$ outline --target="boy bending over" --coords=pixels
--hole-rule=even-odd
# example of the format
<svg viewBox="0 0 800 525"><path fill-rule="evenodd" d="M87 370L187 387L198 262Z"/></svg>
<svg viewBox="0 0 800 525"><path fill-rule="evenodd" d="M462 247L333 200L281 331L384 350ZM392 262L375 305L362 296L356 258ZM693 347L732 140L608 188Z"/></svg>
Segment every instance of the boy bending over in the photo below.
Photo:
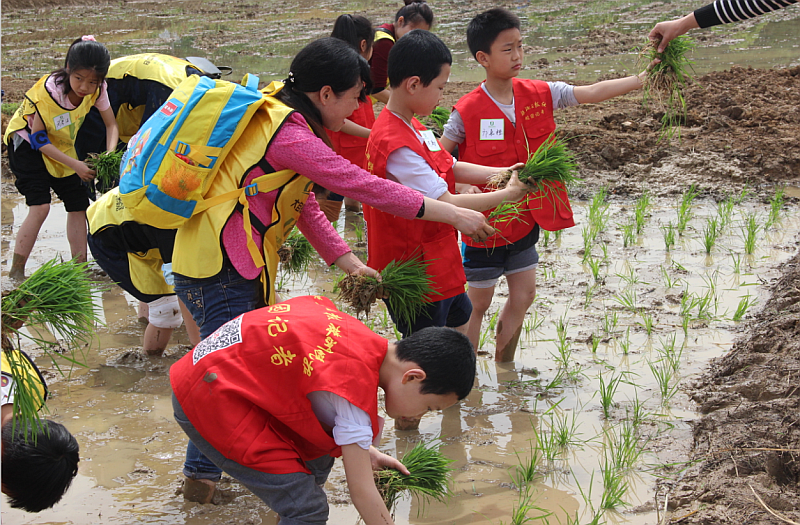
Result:
<svg viewBox="0 0 800 525"><path fill-rule="evenodd" d="M642 88L645 72L635 76L599 82L588 86L572 86L562 82L549 82L517 78L523 63L523 45L519 17L504 8L494 8L476 16L467 27L468 48L487 74L485 82L457 102L445 127L441 143L448 152L459 146L459 158L464 161L492 166L506 166L525 161L556 129L552 110L585 103L596 103ZM564 187L555 191L531 196L521 208L521 220L511 220L497 227L499 231L484 243L476 243L468 237L462 237L465 247L463 261L469 287L468 294L473 306L467 333L473 345L477 348L482 320L492 301L495 285L502 274L507 276L509 296L497 320L495 361L506 362L514 359L525 315L534 300L536 291L536 268L539 258L535 246L541 228L554 231L574 226L573 214Z"/></svg>
<svg viewBox="0 0 800 525"><path fill-rule="evenodd" d="M419 419L428 411L445 409L468 395L475 379L476 359L467 337L448 328L429 328L397 343L390 343L347 314L338 311L328 298L308 295L244 314L226 323L170 368L175 418L201 453L248 488L279 514L281 525L327 522L328 502L322 489L336 457L342 456L351 498L366 525L394 523L374 483L372 470L387 467L409 473L398 460L377 451L384 420L378 416L378 387L385 392L385 410L389 417Z"/></svg>

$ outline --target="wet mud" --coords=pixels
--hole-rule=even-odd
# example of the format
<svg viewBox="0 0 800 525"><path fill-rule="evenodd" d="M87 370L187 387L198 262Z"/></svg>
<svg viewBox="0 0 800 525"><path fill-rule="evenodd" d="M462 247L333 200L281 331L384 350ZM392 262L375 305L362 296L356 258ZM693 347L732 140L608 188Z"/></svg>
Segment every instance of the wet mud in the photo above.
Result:
<svg viewBox="0 0 800 525"><path fill-rule="evenodd" d="M604 459L630 423L639 420L632 435L641 455L621 477L628 485L622 503L602 514L606 523L783 523L800 520L798 407L800 263L798 258L800 151L800 74L796 42L785 43L798 15L788 10L772 15L773 25L750 21L735 29L703 32L697 74L685 93L689 113L678 141L659 141L659 113L643 106L640 93L556 112L558 127L578 156L583 184L571 189L578 225L560 235L540 239L537 301L529 311L514 364L494 364L491 322L509 292L503 279L485 321L476 387L464 403L424 418L418 432L385 431L381 449L399 457L421 439L442 439L445 454L454 459L453 496L445 506L403 499L396 510L397 523L510 523L524 493L512 477L560 429L573 427L568 443L536 462L527 515L533 519L551 512L550 523L589 522L602 503ZM168 370L189 348L184 329L177 330L163 358L146 358L141 353L142 324L137 320L135 303L98 271L96 277L105 324L84 357L88 366L61 377L33 347L51 387L50 414L78 436L82 458L78 478L62 504L37 516L3 508L3 523L277 523L276 515L235 481L224 477L216 505L185 504L180 485L185 438L171 416ZM326 34L336 13L362 9L375 21L388 20L397 6L390 2L367 2L363 5L299 2L292 17L275 5L243 2L178 2L173 6L135 1L76 8L81 2L3 1L3 86L7 102L19 100L39 75L58 64L69 42L80 30L69 17L108 15L95 31L118 55L150 50L179 53L186 49L279 78L304 40ZM581 84L635 72L636 46L655 21L682 14L697 5L590 3L514 6L530 25L523 76ZM458 39L469 16L496 3L435 2L439 33L456 52L456 66L442 105L450 106L482 78ZM2 265L5 279L15 232L26 212L2 157ZM280 275L281 293L287 297L315 291L331 295L336 272L316 261L304 276ZM34 249L29 269L59 253L66 256L63 207L56 203ZM603 261L596 279L587 261L582 229L589 223L590 201L601 186L608 189L606 226L588 249L592 258ZM779 222L760 231L753 255L744 254L743 227L750 214L764 221L777 185L789 185ZM669 252L665 250L662 227L675 220L678 199L693 182L701 189L688 228ZM327 483L332 523L357 523L339 461ZM682 351L671 397L666 400L649 364L658 366L671 339ZM703 248L703 227L718 214L719 203L735 196L741 197L710 255ZM643 230L627 244L623 229L645 189L652 198ZM351 246L357 245L363 218L347 211L337 225ZM393 338L392 323L379 307L364 320L376 331ZM682 316L687 297L707 297L712 289L713 307ZM604 408L599 393L604 381L622 377L612 403ZM731 317L745 294L758 303L737 322ZM746 47L758 48L762 61L750 60Z"/></svg>

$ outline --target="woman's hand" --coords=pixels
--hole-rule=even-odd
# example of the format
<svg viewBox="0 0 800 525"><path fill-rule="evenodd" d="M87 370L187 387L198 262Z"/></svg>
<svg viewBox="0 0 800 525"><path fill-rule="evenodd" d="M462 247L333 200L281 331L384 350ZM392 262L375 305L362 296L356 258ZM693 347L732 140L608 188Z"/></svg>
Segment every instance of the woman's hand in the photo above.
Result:
<svg viewBox="0 0 800 525"><path fill-rule="evenodd" d="M369 452L372 469L376 471L381 470L385 468L389 468L397 470L406 475L410 474L409 470L400 461L377 450L374 446L370 446Z"/></svg>
<svg viewBox="0 0 800 525"><path fill-rule="evenodd" d="M91 169L83 162L78 161L74 167L76 174L84 181L92 181L95 177L95 171Z"/></svg>

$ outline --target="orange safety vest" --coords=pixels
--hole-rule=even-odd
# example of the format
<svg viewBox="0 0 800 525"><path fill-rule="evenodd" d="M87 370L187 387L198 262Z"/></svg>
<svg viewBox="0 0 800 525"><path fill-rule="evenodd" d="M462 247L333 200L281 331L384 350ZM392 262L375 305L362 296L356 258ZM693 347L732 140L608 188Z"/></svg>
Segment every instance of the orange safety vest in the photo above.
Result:
<svg viewBox="0 0 800 525"><path fill-rule="evenodd" d="M516 118L516 126L509 120L480 86L460 99L454 107L459 113L464 124L465 140L459 147L459 158L464 161L489 166L506 167L526 160L556 129L553 113L551 91L547 82L514 78L513 84ZM462 236L462 241L467 245L476 247L499 246L522 239L533 229L536 223L546 230L554 231L574 226L573 216L566 191L558 182L559 191L533 194L522 204L522 208L532 210L521 215L524 222L514 220L495 225L501 235L493 235L484 243L475 243L470 237ZM491 120L503 122L502 140L485 137L482 141L481 126L487 127Z"/></svg>
<svg viewBox="0 0 800 525"><path fill-rule="evenodd" d="M174 394L191 423L212 446L227 458L255 470L276 474L309 472L304 462L326 455L341 456L341 450L316 418L307 395L314 391L331 391L370 415L374 440L379 434L377 393L380 368L388 350L388 341L370 330L358 320L338 310L330 299L319 296L304 296L246 313L224 324L171 367L170 380Z"/></svg>
<svg viewBox="0 0 800 525"><path fill-rule="evenodd" d="M365 205L364 214L368 227L368 266L380 271L394 260L406 260L421 254L422 261L429 264L427 274L432 278L434 288L442 295L434 297L436 301L453 297L464 292L466 280L461 260L456 231L452 226L436 222L404 219ZM367 146L368 171L385 179L387 159L392 152L404 146L409 148L423 158L434 171L447 182L448 189L452 194L455 190L455 179L453 171L453 157L445 150L431 152L418 138L405 122L384 107L373 127ZM414 118L413 123L415 129L422 131L428 129Z"/></svg>

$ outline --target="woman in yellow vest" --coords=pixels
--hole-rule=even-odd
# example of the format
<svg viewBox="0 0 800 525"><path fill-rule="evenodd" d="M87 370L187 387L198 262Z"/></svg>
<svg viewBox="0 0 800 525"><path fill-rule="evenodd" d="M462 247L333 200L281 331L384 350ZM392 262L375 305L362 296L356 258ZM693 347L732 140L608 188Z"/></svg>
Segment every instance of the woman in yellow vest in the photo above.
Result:
<svg viewBox="0 0 800 525"><path fill-rule="evenodd" d="M2 373L0 377L0 395L2 434L2 492L8 496L10 506L32 512L38 512L51 507L61 499L77 473L79 458L79 447L75 438L63 425L47 419L41 419L38 425L15 423L14 400L18 388L25 389L28 398L35 400L37 411L43 407L47 396L47 387L38 369L25 353L15 349L0 351L2 355Z"/></svg>
<svg viewBox="0 0 800 525"><path fill-rule="evenodd" d="M67 214L66 229L72 257L82 263L86 260L86 210L89 204L87 189L82 185L82 181L91 181L95 174L85 163L78 160L74 145L76 135L90 109L97 106L108 129L107 148L112 151L118 143L118 128L109 104L104 80L111 59L106 48L91 36L85 36L74 41L67 53L64 67L42 78L26 93L25 98L9 123L3 140L8 147L9 165L16 178L15 185L26 200L29 211L17 234L9 277L19 280L24 279L24 267L41 227L49 213L52 188L64 204Z"/></svg>
<svg viewBox="0 0 800 525"><path fill-rule="evenodd" d="M176 292L192 314L204 339L229 320L275 300L274 280L278 261L277 250L285 237L296 224L328 264L334 264L348 273L377 274L354 255L325 217L315 196L330 190L407 219L417 218L448 223L482 241L493 231L482 214L422 196L419 192L385 179L381 179L354 165L331 150L325 130L339 131L371 87L368 63L346 42L333 38L322 38L307 45L293 60L288 77L283 83L274 83L265 89L266 99L222 163L205 196L209 199L237 188L248 186L259 176L279 172L286 173L287 181L274 191L247 191L249 211L243 216L243 207L232 201L214 206L193 216L177 231L173 256L174 287ZM184 468L184 498L209 503L221 471L190 443Z"/></svg>

